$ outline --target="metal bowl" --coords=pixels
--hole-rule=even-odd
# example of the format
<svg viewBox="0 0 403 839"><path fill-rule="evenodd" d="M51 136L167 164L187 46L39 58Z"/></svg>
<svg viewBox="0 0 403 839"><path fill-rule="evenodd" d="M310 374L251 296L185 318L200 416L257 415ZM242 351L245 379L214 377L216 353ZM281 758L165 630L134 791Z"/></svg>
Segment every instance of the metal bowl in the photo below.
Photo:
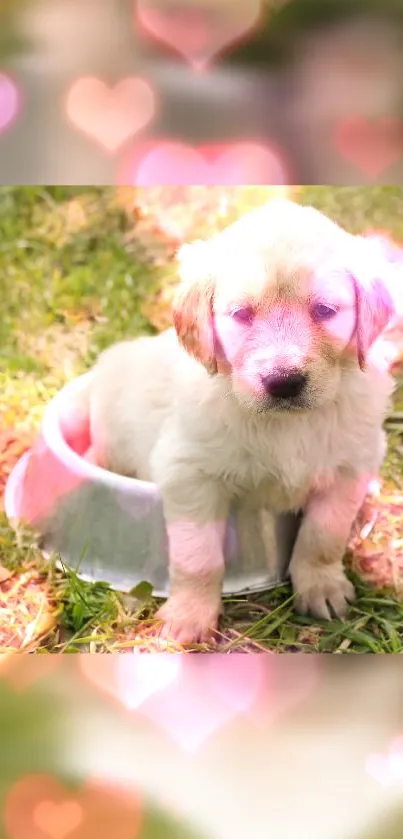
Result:
<svg viewBox="0 0 403 839"><path fill-rule="evenodd" d="M78 432L71 434L74 424L75 405L80 403L77 399L91 372L70 382L55 396L46 409L40 433L32 449L21 458L10 475L5 492L5 509L10 523L28 525L38 534L40 547L46 555L57 554L65 566L75 569L82 578L91 581L107 581L115 590L127 592L143 580L150 583L156 596L168 596L168 547L161 497L155 484L115 474L87 462L82 455L85 446ZM277 517L275 555L267 555L267 514L264 510L250 511L242 503L233 509L228 522L225 543L226 569L223 590L225 594L238 594L272 588L286 580L289 561L299 522L298 517L291 515ZM64 434L66 427L70 429L69 435Z"/></svg>

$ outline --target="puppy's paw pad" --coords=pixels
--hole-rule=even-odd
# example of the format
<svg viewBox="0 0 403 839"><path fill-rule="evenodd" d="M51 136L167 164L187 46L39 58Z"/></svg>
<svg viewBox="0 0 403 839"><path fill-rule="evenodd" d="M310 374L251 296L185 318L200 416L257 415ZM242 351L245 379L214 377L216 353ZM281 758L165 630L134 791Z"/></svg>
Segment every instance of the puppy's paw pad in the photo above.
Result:
<svg viewBox="0 0 403 839"><path fill-rule="evenodd" d="M349 605L355 598L355 590L351 582L347 579L342 571L332 572L327 568L320 572L316 567L305 579L301 579L300 575L292 575L294 590L296 594L295 609L301 614L310 614L319 618L328 620L336 617L340 618L346 615Z"/></svg>
<svg viewBox="0 0 403 839"><path fill-rule="evenodd" d="M160 637L184 646L199 643L212 643L214 639L214 633L218 625L220 610L220 604L208 604L189 599L185 604L182 598L171 596L159 610L155 617L163 622Z"/></svg>

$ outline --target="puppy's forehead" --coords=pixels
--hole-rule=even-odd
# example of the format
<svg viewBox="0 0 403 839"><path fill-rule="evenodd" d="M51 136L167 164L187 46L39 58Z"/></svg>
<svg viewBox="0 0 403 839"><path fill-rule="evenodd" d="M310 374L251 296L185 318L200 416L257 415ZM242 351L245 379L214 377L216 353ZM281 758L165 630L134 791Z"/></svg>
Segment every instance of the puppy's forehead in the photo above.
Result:
<svg viewBox="0 0 403 839"><path fill-rule="evenodd" d="M214 270L219 294L226 298L248 298L260 304L276 297L303 300L317 292L328 293L351 286L344 266L345 258L346 240L351 239L350 235L316 210L281 201L275 202L249 214L217 236L215 249Z"/></svg>

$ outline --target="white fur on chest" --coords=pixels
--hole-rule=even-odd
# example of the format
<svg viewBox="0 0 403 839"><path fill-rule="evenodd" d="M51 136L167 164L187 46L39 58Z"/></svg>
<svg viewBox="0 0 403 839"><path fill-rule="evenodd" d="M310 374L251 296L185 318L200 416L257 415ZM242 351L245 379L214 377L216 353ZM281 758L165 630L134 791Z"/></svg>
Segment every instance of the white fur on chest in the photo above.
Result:
<svg viewBox="0 0 403 839"><path fill-rule="evenodd" d="M233 496L250 496L251 504L263 503L279 511L300 509L305 503L310 491L331 484L336 466L332 450L332 442L327 433L318 436L301 415L300 421L286 422L263 423L253 422L226 429L217 436L206 452L205 469L223 482Z"/></svg>

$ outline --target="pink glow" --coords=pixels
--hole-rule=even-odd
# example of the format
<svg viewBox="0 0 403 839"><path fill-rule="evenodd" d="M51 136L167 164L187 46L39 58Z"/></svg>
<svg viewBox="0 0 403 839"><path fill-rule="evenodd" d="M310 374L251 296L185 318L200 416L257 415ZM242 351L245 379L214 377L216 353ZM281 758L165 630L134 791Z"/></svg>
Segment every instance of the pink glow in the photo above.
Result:
<svg viewBox="0 0 403 839"><path fill-rule="evenodd" d="M260 0L217 0L210 4L203 2L190 8L186 0L181 3L164 0L138 0L136 7L136 24L141 26L145 33L171 48L184 57L195 70L205 69L225 49L234 43L251 36L259 23L262 4Z"/></svg>

